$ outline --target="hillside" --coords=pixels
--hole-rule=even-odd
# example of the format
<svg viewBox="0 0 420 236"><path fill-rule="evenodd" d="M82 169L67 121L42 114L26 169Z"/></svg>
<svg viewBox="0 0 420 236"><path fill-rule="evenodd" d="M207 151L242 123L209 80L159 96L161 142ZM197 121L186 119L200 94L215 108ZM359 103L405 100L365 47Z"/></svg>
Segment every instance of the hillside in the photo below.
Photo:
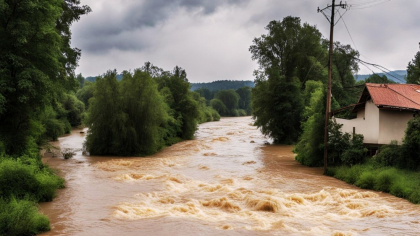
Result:
<svg viewBox="0 0 420 236"><path fill-rule="evenodd" d="M90 82L95 82L96 80L96 76L90 76L88 77L87 77L84 79ZM123 75L121 74L117 74L116 76L118 81L120 81L122 79Z"/></svg>
<svg viewBox="0 0 420 236"><path fill-rule="evenodd" d="M405 76L407 75L407 71L405 70L394 70L396 71L392 71L388 74L390 74L396 77L396 78L393 77L384 73L375 73L378 74L380 76L386 75L388 79L392 80L397 83L405 83ZM354 75L356 81L364 80L373 74L364 74L362 75Z"/></svg>
<svg viewBox="0 0 420 236"><path fill-rule="evenodd" d="M224 80L218 80L220 81L216 81L207 83L191 83L191 90L194 91L200 88L205 88L211 90L211 91L220 90L234 89L235 90L239 88L247 86L253 88L254 86L254 82L252 81L244 81Z"/></svg>

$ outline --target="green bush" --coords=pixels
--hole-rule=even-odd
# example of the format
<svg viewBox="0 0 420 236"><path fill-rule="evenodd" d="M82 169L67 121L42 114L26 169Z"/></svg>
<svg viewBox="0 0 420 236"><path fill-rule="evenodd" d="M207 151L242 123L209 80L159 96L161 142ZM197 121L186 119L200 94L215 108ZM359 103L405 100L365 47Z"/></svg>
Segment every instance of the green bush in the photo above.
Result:
<svg viewBox="0 0 420 236"><path fill-rule="evenodd" d="M385 145L380 148L379 152L376 156L377 162L384 166L399 166L399 163L402 157L401 156L401 146L398 145L397 141L393 140L389 145Z"/></svg>
<svg viewBox="0 0 420 236"><path fill-rule="evenodd" d="M363 172L360 176L360 177L355 183L355 185L361 188L366 189L373 189L374 187L375 181L375 177L373 173L371 172Z"/></svg>
<svg viewBox="0 0 420 236"><path fill-rule="evenodd" d="M399 167L408 169L413 170L420 170L420 117L418 116L408 122L406 131L405 132L405 136L403 140L401 156L399 163Z"/></svg>
<svg viewBox="0 0 420 236"><path fill-rule="evenodd" d="M408 198L408 200L416 204L419 204L420 202L420 189L418 186L410 195Z"/></svg>
<svg viewBox="0 0 420 236"><path fill-rule="evenodd" d="M247 112L243 109L238 109L238 115L241 116L247 116Z"/></svg>
<svg viewBox="0 0 420 236"><path fill-rule="evenodd" d="M10 236L19 235L33 235L50 230L50 223L47 217L39 213L35 203L25 200L17 200L14 198L7 200L0 198L0 235L6 235Z"/></svg>
<svg viewBox="0 0 420 236"><path fill-rule="evenodd" d="M24 163L22 160L5 159L0 162L0 187L0 198L7 199L15 198L31 200L36 202L45 201L51 201L55 195L56 189L63 187L64 181L63 179L53 174L51 170L47 167L39 168L42 164L36 166L35 161L32 161L33 164Z"/></svg>
<svg viewBox="0 0 420 236"><path fill-rule="evenodd" d="M407 198L409 197L411 192L413 192L413 189L409 186L411 185L412 187L412 184L410 180L409 183L407 183L407 179L405 180L399 179L394 181L390 188L390 190L389 192L393 195L403 198Z"/></svg>
<svg viewBox="0 0 420 236"><path fill-rule="evenodd" d="M390 192L391 187L393 183L398 177L398 176L395 169L387 169L382 171L376 176L374 189L380 191L386 192Z"/></svg>
<svg viewBox="0 0 420 236"><path fill-rule="evenodd" d="M215 110L211 108L211 112L213 119L213 121L219 121L220 119L220 114Z"/></svg>

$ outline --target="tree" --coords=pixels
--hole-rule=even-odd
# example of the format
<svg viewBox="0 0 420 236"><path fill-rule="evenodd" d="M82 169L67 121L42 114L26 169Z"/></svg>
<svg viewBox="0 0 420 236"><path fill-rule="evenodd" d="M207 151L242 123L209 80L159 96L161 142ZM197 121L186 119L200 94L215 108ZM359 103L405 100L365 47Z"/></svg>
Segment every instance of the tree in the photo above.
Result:
<svg viewBox="0 0 420 236"><path fill-rule="evenodd" d="M102 76L98 77L95 83L94 97L91 98L91 105L89 108L89 114L85 124L89 127L89 129L86 140L86 145L90 153L94 155L109 155L116 154L115 151L119 146L120 142L119 137L125 135L120 133L120 129L123 129L127 118L123 111L122 100L119 89L118 82L116 78L116 71L109 71ZM118 140L115 145L114 140Z"/></svg>
<svg viewBox="0 0 420 236"><path fill-rule="evenodd" d="M82 89L84 87L85 79L82 75L83 74L79 73L76 78L79 83L79 89Z"/></svg>
<svg viewBox="0 0 420 236"><path fill-rule="evenodd" d="M409 63L407 67L407 77L406 79L408 84L420 84L420 51L418 52L417 52L413 60L410 62Z"/></svg>
<svg viewBox="0 0 420 236"><path fill-rule="evenodd" d="M420 170L420 117L418 116L408 122L407 126L403 140L402 149L402 155L403 159L400 159L398 165L400 167L415 170Z"/></svg>
<svg viewBox="0 0 420 236"><path fill-rule="evenodd" d="M338 102L341 106L345 106L356 103L359 95L358 90L352 90L344 89L347 87L351 87L355 85L355 80L353 74L356 74L359 69L358 63L355 58L359 57L359 52L353 49L352 49L350 45L343 45L338 42L334 42L333 61L333 74L332 89L332 93L334 97ZM328 40L323 43L327 44Z"/></svg>
<svg viewBox="0 0 420 236"><path fill-rule="evenodd" d="M229 114L229 110L227 109L225 104L221 100L217 99L212 99L210 102L210 106L215 110L222 116L228 116Z"/></svg>
<svg viewBox="0 0 420 236"><path fill-rule="evenodd" d="M255 38L249 50L252 54L252 59L257 60L260 66L260 70L253 72L256 76L255 87L252 92L252 110L256 125L261 128L263 133L272 137L276 143L293 143L297 141L301 131L301 115L304 106L301 89L314 64L326 55L326 51L321 43L321 34L316 28L305 23L301 25L300 18L288 16L281 21L271 21L266 28L269 34L263 35L259 38Z"/></svg>
<svg viewBox="0 0 420 236"><path fill-rule="evenodd" d="M250 87L246 86L244 87L238 88L235 92L239 95L238 108L246 111L247 115L251 115L251 93L252 89Z"/></svg>
<svg viewBox="0 0 420 236"><path fill-rule="evenodd" d="M299 139L299 141L294 150L298 155L294 158L301 163L308 166L320 166L323 162L323 151L324 143L323 143L325 123L325 95L326 97L325 89L322 83L318 81L306 81L305 98L308 98L303 115L304 122L302 122L302 128L303 132Z"/></svg>
<svg viewBox="0 0 420 236"><path fill-rule="evenodd" d="M288 80L283 76L280 75L278 70L269 71L268 78L260 77L255 80L256 85L252 92L252 103L253 117L257 126L260 127L263 134L268 135L273 138L275 143L280 143L291 144L296 142L300 134L301 130L300 124L301 118L301 112L303 108L303 101L300 88L301 86L298 79Z"/></svg>
<svg viewBox="0 0 420 236"><path fill-rule="evenodd" d="M80 2L76 0L59 1L8 0L0 2L0 124L0 141L4 144L5 152L12 155L22 154L26 149L30 137L39 132L35 119L51 101L52 97L64 90L74 86L74 69L80 54L80 50L71 48L70 43L71 36L70 27L73 22L78 20L80 16L89 12L90 8L86 6L79 6Z"/></svg>
<svg viewBox="0 0 420 236"><path fill-rule="evenodd" d="M395 84L395 82L393 80L389 80L386 75L383 75L381 76L377 74L374 74L370 76L365 80L365 83L376 83L381 84L386 83L384 84L393 83Z"/></svg>
<svg viewBox="0 0 420 236"><path fill-rule="evenodd" d="M321 34L315 27L305 23L301 26L301 21L299 17L288 16L281 21L271 21L266 27L269 33L253 40L253 44L249 49L252 55L252 59L258 61L261 71L271 70L273 68L279 70L279 74L289 80L296 76L302 83L309 71L313 62L310 58L317 58L320 60L327 55L321 43Z"/></svg>
<svg viewBox="0 0 420 236"><path fill-rule="evenodd" d="M223 103L228 111L229 115L231 115L235 114L235 111L238 107L238 103L240 98L238 94L232 89L228 89L230 90L222 90L216 93L215 98L223 102Z"/></svg>
<svg viewBox="0 0 420 236"><path fill-rule="evenodd" d="M200 96L204 97L207 101L209 101L214 98L214 92L209 90L210 89L205 88L201 88L194 91L200 94Z"/></svg>
<svg viewBox="0 0 420 236"><path fill-rule="evenodd" d="M172 72L165 72L161 69L159 73L156 73L154 78L158 82L159 90L160 91L166 88L169 88L166 90L167 96L171 97L171 103L167 105L169 105L172 111L172 115L176 124L180 125L176 132L176 136L185 139L192 139L197 128L197 126L200 115L198 102L194 100L192 92L190 90L190 85L187 78L187 72L180 67L176 66Z"/></svg>

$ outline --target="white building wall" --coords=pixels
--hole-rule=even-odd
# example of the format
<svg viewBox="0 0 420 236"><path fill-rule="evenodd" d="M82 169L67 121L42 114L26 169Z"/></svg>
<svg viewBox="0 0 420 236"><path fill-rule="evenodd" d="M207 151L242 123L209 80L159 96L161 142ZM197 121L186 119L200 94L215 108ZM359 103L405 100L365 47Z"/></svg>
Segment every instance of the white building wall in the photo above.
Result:
<svg viewBox="0 0 420 236"><path fill-rule="evenodd" d="M357 118L350 120L342 119L338 118L336 119L337 123L343 124L342 128L342 132L347 132L351 134L353 133L353 126L355 129L355 133L364 135L364 142L371 144L377 144L379 137L379 110L371 100L366 102L365 109L358 111Z"/></svg>
<svg viewBox="0 0 420 236"><path fill-rule="evenodd" d="M413 118L413 112L406 111L384 110L380 110L380 117L379 124L380 128L378 144L389 144L393 140L397 140L400 145L404 136L408 121Z"/></svg>

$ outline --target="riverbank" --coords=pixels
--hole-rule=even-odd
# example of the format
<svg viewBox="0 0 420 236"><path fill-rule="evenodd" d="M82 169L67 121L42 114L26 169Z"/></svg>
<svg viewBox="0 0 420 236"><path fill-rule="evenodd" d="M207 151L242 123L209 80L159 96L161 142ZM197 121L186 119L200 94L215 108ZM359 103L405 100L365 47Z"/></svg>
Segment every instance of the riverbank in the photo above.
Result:
<svg viewBox="0 0 420 236"><path fill-rule="evenodd" d="M349 167L348 166L332 167L328 168L327 175L331 176L364 189L370 189L387 193L389 193L395 196L406 199L413 203L418 204L420 203L420 173L412 171L399 169L392 167L385 167L378 164L373 159L364 164L360 164Z"/></svg>

